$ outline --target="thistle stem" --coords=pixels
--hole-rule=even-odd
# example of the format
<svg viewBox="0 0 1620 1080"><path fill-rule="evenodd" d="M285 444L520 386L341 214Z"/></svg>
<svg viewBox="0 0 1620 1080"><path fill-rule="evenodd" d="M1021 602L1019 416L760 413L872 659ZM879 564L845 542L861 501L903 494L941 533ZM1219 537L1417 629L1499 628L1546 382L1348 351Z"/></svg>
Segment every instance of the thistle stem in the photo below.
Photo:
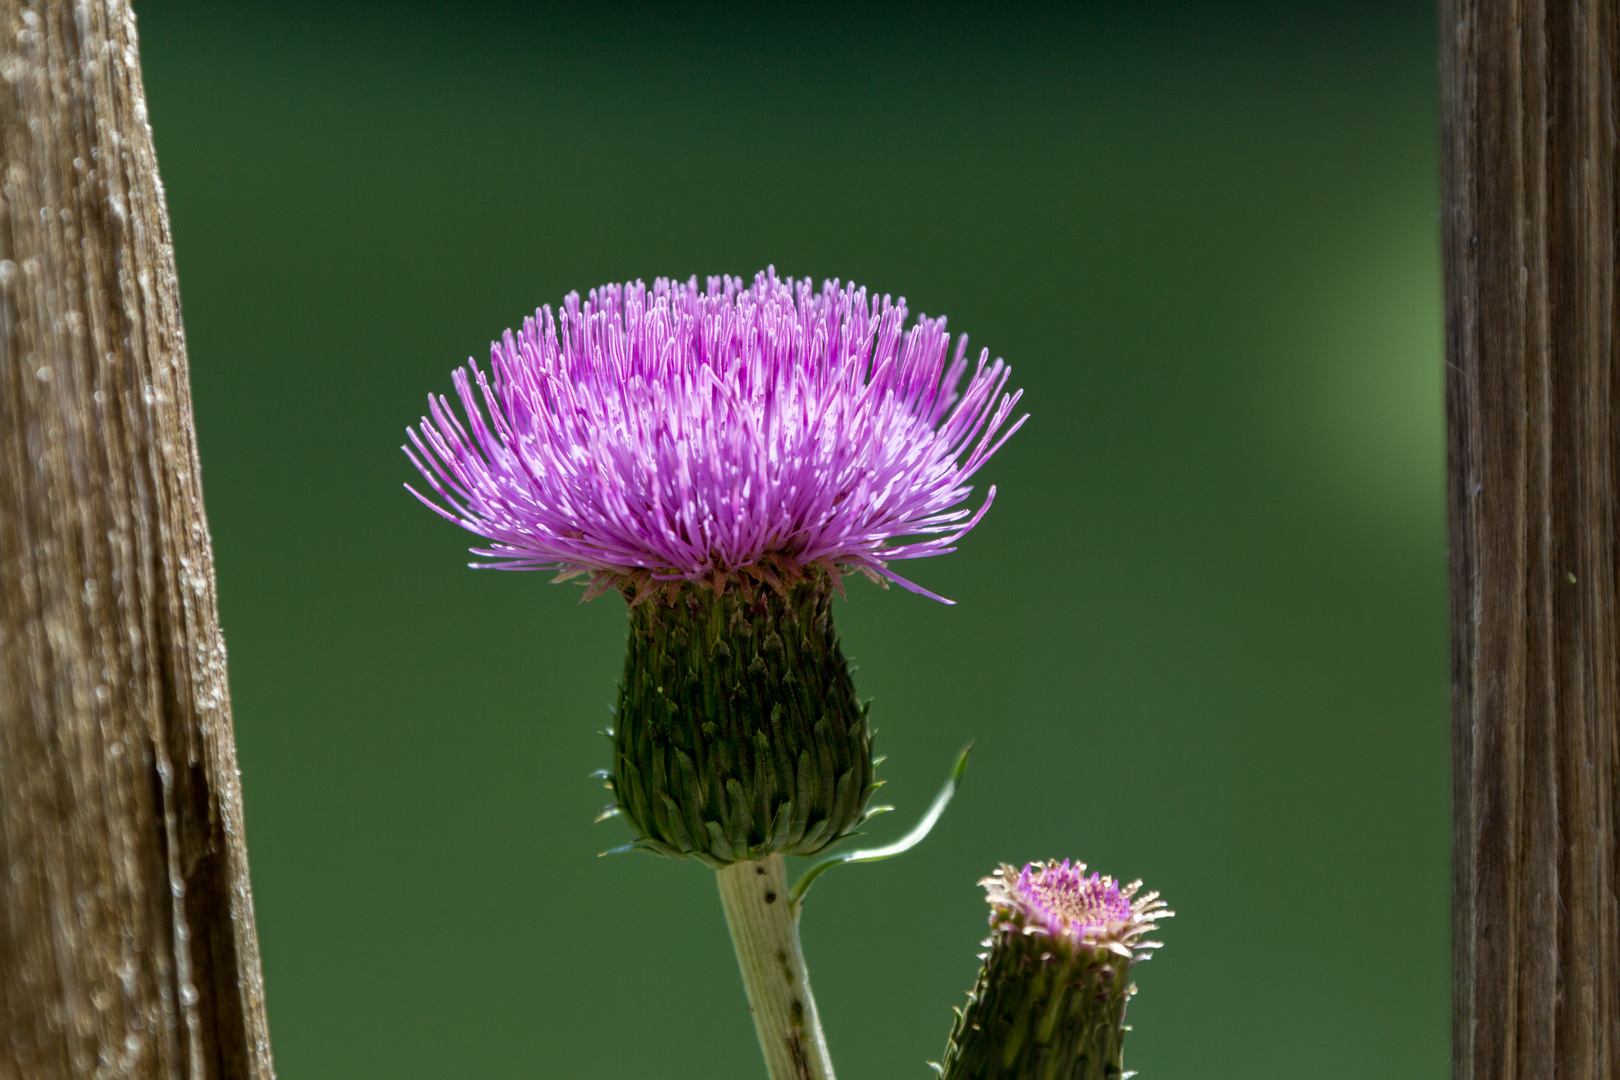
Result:
<svg viewBox="0 0 1620 1080"><path fill-rule="evenodd" d="M798 931L799 906L791 899L782 855L771 855L761 861L745 861L729 865L717 872L719 891L770 1080L833 1080L834 1074L807 977Z"/></svg>

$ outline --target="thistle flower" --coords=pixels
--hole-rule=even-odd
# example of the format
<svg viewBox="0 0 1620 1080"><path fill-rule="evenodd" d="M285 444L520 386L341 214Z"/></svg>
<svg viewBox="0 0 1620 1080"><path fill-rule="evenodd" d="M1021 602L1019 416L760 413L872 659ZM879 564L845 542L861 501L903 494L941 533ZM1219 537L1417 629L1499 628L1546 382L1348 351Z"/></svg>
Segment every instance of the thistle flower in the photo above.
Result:
<svg viewBox="0 0 1620 1080"><path fill-rule="evenodd" d="M970 370L963 336L952 355L944 318L921 317L907 330L907 306L847 284L782 280L769 268L749 286L734 277L610 285L566 299L559 318L546 306L493 346L488 374L472 363L453 374L465 418L439 395L404 449L438 498L411 492L443 516L491 542L473 551L503 569L555 568L560 579L589 575L586 598L617 588L630 602L630 642L614 728L613 807L637 831L635 846L722 866L777 853L811 855L855 830L876 787L869 726L831 624L830 595L851 570L940 599L892 571L892 562L949 552L993 502L993 486L976 510L967 508L971 478L1021 424L1009 421L1021 392L1005 393L1009 369L983 352Z"/></svg>
<svg viewBox="0 0 1620 1080"><path fill-rule="evenodd" d="M582 302L570 293L558 320L547 306L492 346L489 374L470 361L453 375L465 421L441 394L404 449L438 498L411 492L444 517L491 542L473 551L505 569L557 568L564 576L591 575L593 593L630 584L643 596L660 582L704 582L723 594L728 579L743 574L767 583L853 569L934 596L891 570L894 561L945 553L980 520L994 498L994 486L976 511L961 507L971 494L969 480L1024 420L1006 426L1020 393L1003 393L1009 369L983 351L969 378L964 335L950 360L945 318L920 318L908 331L906 301L877 300L852 284L780 280L772 267L746 288L738 277L711 277L702 291L695 280L603 285Z"/></svg>
<svg viewBox="0 0 1620 1080"><path fill-rule="evenodd" d="M1170 913L1156 891L1140 895L1141 881L1122 886L1111 877L1085 873L1085 863L1053 860L1017 868L1005 864L979 883L987 890L992 932L985 944L984 965L965 1009L961 1009L939 1071L946 1080L1116 1080L1124 1075L1122 1047L1126 1006L1137 990L1130 980L1132 965L1148 958L1161 943L1145 940Z"/></svg>

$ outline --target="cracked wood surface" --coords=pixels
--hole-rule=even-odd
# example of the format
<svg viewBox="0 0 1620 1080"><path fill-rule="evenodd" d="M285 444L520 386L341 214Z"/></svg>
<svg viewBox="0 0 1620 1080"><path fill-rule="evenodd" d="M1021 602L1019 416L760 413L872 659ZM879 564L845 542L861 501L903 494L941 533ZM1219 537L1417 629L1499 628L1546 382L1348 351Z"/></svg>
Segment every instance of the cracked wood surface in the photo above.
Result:
<svg viewBox="0 0 1620 1080"><path fill-rule="evenodd" d="M0 1080L45 1080L59 1077L272 1078L210 539L204 515L170 231L147 119L132 12L122 0L0 0L0 501Z"/></svg>
<svg viewBox="0 0 1620 1080"><path fill-rule="evenodd" d="M1614 1078L1620 1029L1620 931L1616 904L1617 694L1617 445L1620 441L1615 332L1616 0L1444 0L1440 3L1444 232L1453 648L1453 1074L1460 1080Z"/></svg>

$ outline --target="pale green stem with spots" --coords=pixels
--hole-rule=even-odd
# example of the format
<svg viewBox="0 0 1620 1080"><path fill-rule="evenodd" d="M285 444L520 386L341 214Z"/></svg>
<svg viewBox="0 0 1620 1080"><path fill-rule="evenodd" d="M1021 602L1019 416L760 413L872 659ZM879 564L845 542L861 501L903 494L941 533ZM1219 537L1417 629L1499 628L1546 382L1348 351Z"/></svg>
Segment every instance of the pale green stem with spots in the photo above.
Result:
<svg viewBox="0 0 1620 1080"><path fill-rule="evenodd" d="M782 856L773 854L763 860L734 863L717 872L719 891L770 1080L833 1080L834 1074L807 977L798 931L799 905L791 897Z"/></svg>

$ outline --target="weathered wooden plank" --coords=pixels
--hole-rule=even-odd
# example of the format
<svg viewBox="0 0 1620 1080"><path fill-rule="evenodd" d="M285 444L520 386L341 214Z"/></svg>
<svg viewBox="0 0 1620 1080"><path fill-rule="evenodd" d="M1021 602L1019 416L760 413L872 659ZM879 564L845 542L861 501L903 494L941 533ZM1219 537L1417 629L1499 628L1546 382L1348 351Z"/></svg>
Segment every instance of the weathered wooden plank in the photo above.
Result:
<svg viewBox="0 0 1620 1080"><path fill-rule="evenodd" d="M1454 1076L1474 1080L1615 1076L1620 1023L1620 925L1616 905L1617 672L1617 546L1615 333L1616 0L1442 0L1443 204L1452 580L1454 801Z"/></svg>
<svg viewBox="0 0 1620 1080"><path fill-rule="evenodd" d="M272 1077L210 541L203 510L185 350L167 215L147 121L133 16L124 0L0 0L0 1077L10 1080L87 1076L267 1078Z"/></svg>

